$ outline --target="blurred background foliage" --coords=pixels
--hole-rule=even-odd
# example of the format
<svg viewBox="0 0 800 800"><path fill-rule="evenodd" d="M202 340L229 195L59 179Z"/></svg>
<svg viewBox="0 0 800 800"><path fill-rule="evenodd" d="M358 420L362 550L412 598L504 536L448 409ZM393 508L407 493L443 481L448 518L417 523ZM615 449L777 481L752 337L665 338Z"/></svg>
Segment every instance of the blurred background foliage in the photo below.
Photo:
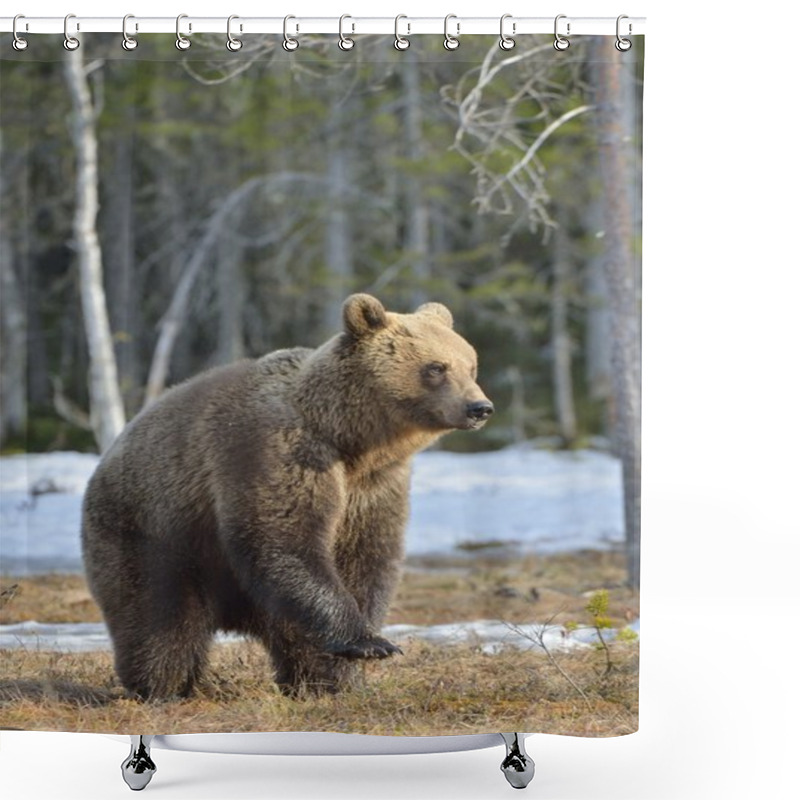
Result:
<svg viewBox="0 0 800 800"><path fill-rule="evenodd" d="M102 254L105 295L121 396L128 420L145 404L154 356L172 302L183 278L190 285L164 382L172 385L216 364L292 345L316 346L339 329L341 301L354 290L374 293L391 310L408 311L431 299L451 307L459 331L474 344L480 356L480 381L498 412L481 436L452 435L440 446L451 449L494 448L534 437L549 437L555 447L574 447L611 434L614 422L607 280L603 280L605 195L599 165L595 66L600 48L614 58L611 39L574 41L566 53L554 53L550 37L520 37L516 50L503 54L493 37L470 37L453 53L445 52L438 37L418 37L400 54L386 37L360 37L350 53L339 52L334 39L305 37L297 53L286 54L275 39L249 37L235 58L224 50L224 37L194 37L191 50L178 55L169 37L144 37L135 53L123 54L117 37L91 36L79 48L92 99L99 164L99 211L96 224ZM70 127L74 116L58 37L41 37L22 55L5 48L0 65L0 185L2 289L2 446L4 451L97 448L90 427L89 354L81 302L73 217L76 201L76 155ZM625 145L636 285L640 229L641 59L630 57L622 69L625 108L620 119Z"/></svg>

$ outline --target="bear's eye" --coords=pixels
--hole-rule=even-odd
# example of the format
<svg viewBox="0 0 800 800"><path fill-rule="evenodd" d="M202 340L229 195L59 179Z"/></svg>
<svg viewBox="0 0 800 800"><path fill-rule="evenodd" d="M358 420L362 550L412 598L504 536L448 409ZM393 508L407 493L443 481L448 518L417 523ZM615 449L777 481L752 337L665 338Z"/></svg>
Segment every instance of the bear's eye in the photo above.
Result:
<svg viewBox="0 0 800 800"><path fill-rule="evenodd" d="M447 368L445 364L436 362L430 364L426 366L426 371L428 375L435 377L441 376L445 374Z"/></svg>

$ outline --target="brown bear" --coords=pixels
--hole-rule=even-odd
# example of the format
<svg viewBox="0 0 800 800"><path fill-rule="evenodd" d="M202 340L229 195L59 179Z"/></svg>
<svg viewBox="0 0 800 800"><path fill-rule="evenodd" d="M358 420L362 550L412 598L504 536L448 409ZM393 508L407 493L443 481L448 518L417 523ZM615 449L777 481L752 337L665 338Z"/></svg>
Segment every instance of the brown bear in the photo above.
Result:
<svg viewBox="0 0 800 800"><path fill-rule="evenodd" d="M213 369L173 388L133 419L105 454L88 485L83 506L82 545L88 583L104 615L113 642L116 670L124 687L143 700L189 695L203 671L215 631L236 631L260 639L272 658L277 683L285 693L337 691L355 678L355 660L385 658L401 650L378 634L399 575L408 510L411 457L449 430L481 428L494 409L476 382L477 360L473 346L452 330L453 318L445 306L429 302L410 314L388 313L376 298L358 293L344 302L344 330L317 349L295 348Z"/></svg>

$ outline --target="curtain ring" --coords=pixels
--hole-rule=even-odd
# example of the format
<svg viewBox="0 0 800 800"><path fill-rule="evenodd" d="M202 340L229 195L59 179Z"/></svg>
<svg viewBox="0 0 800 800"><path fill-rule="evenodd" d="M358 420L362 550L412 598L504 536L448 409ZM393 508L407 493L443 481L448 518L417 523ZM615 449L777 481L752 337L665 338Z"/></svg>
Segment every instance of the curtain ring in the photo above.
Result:
<svg viewBox="0 0 800 800"><path fill-rule="evenodd" d="M238 52L243 46L242 40L234 37L232 33L232 21L240 18L236 15L232 15L228 17L227 24L227 34L228 40L226 44L227 49L231 52ZM241 32L241 25L240 30Z"/></svg>
<svg viewBox="0 0 800 800"><path fill-rule="evenodd" d="M404 37L399 34L399 21L402 19L408 19L407 15L398 15L395 19L395 38L394 47L399 51L406 51L410 46L410 41L408 38ZM410 23L407 23L407 35L410 35Z"/></svg>
<svg viewBox="0 0 800 800"><path fill-rule="evenodd" d="M178 50L183 51L187 50L191 45L191 41L181 33L180 24L182 19L188 18L188 14L178 14L176 21L176 40L175 45ZM191 22L189 25L189 31L191 34Z"/></svg>
<svg viewBox="0 0 800 800"><path fill-rule="evenodd" d="M558 29L559 20L568 18L565 14L560 14L555 17L554 30L554 34L555 38L553 43L554 49L560 52L566 50L570 45L569 40L561 36L560 35ZM567 35L570 35L570 23L567 21Z"/></svg>
<svg viewBox="0 0 800 800"><path fill-rule="evenodd" d="M136 18L132 14L128 14L123 17L122 31L123 38L121 44L122 48L127 51L132 51L138 46L138 42L135 37L130 36L127 32L127 20ZM134 26L138 31L138 23Z"/></svg>
<svg viewBox="0 0 800 800"><path fill-rule="evenodd" d="M64 21L64 38L63 47L69 51L74 51L80 46L80 42L76 37L69 35L68 28L69 20L75 18L76 14L66 14ZM79 23L75 28L79 31Z"/></svg>
<svg viewBox="0 0 800 800"><path fill-rule="evenodd" d="M299 47L299 39L289 36L288 31L288 24L289 20L296 19L296 17L288 14L284 19L283 32L284 40L282 44L284 50L291 52L295 50Z"/></svg>
<svg viewBox="0 0 800 800"><path fill-rule="evenodd" d="M340 17L339 24L339 40L338 45L341 50L348 51L354 47L355 42L351 37L346 37L343 33L343 24L345 19L353 19L348 13ZM354 22L352 25L353 33L355 27Z"/></svg>
<svg viewBox="0 0 800 800"><path fill-rule="evenodd" d="M17 24L19 19L25 19L24 15L19 14L15 16L14 15L12 27L13 37L12 46L17 51L24 51L28 46L28 41L24 38L20 36L17 30Z"/></svg>
<svg viewBox="0 0 800 800"><path fill-rule="evenodd" d="M449 33L448 28L449 21L452 19L457 19L457 15L453 14L449 14L445 17L444 26L444 38L443 45L446 50L452 51L458 48L461 43L457 37L460 32L460 22L456 21L456 35L454 36Z"/></svg>
<svg viewBox="0 0 800 800"><path fill-rule="evenodd" d="M508 51L514 48L516 44L514 38L505 34L504 31L504 24L506 19L512 19L512 14L503 14L500 20L500 35L499 46L503 51ZM512 21L512 34L516 34L516 23Z"/></svg>
<svg viewBox="0 0 800 800"><path fill-rule="evenodd" d="M631 49L632 43L630 39L622 37L620 33L621 23L622 19L629 19L628 15L621 15L617 18L616 31L616 39L615 46L618 51L625 52ZM632 29L630 22L628 25L628 33L630 36Z"/></svg>

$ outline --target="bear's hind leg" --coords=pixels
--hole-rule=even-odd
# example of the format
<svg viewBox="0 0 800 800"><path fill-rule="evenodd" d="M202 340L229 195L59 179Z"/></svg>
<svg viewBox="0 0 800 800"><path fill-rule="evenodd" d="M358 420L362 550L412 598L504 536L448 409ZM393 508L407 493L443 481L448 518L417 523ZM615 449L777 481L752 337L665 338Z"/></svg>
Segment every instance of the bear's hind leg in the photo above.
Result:
<svg viewBox="0 0 800 800"><path fill-rule="evenodd" d="M208 595L208 578L201 570L197 542L204 540L197 534L193 538L185 531L134 526L135 515L115 482L108 482L100 468L87 487L82 524L82 542L87 581L105 619L113 644L116 672L125 690L144 699L163 699L190 694L204 670L217 619L214 605Z"/></svg>
<svg viewBox="0 0 800 800"><path fill-rule="evenodd" d="M134 695L145 700L163 700L189 696L193 691L206 666L210 636L204 641L186 639L169 632L166 637L147 637L135 642L125 641L115 646L115 667L123 686Z"/></svg>
<svg viewBox="0 0 800 800"><path fill-rule="evenodd" d="M168 608L153 602L145 612L140 602L134 612L110 627L114 643L116 671L124 687L134 695L146 700L163 700L190 695L205 669L214 629L206 612L184 596L179 608Z"/></svg>

